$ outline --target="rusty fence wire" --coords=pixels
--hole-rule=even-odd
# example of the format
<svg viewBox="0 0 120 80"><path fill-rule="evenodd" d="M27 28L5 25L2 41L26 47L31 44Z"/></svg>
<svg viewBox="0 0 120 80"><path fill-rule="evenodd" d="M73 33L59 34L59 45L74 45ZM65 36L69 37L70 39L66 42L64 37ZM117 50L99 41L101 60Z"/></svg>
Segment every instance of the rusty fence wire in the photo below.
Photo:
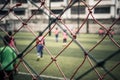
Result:
<svg viewBox="0 0 120 80"><path fill-rule="evenodd" d="M44 33L43 38L46 38L50 31L51 32L56 26L56 25L62 30L66 29L67 31L67 35L69 36L70 40L64 47L64 48L59 51L56 56L53 56L51 51L48 49L46 45L44 47L46 51L49 55L51 59L50 63L46 64L48 65L44 67L44 68L39 74L32 68L30 64L28 64L26 60L23 58L28 55L36 46L34 43L38 37L36 33L29 27L28 22L36 15L37 11L34 11L30 17L26 20L24 20L16 15L17 14L13 13L13 9L17 7L22 6L22 3L18 3L10 7L9 8L8 13L7 13L0 17L0 21L1 21L7 16L11 13L12 14L22 23L21 27L20 27L16 30L12 36L14 36L21 31L22 28L26 28L34 37L34 39L21 53L14 45L16 52L17 50L18 55L16 59L11 62L6 68L12 63L16 60L18 59L19 60L16 68L19 67L20 64L23 64L25 68L30 74L34 80L40 79L38 80L45 80L40 76L47 70L45 69L49 68L54 62L55 64L62 76L64 80L66 80L68 79L62 70L57 61L57 59L71 44L74 43L79 47L80 51L82 51L84 58L82 62L78 63L79 64L72 74L71 75L70 80L82 80L83 77L88 75L90 72L94 71L98 77L98 80L105 80L105 77L109 75L110 77L111 75L111 79L108 80L118 80L112 73L112 71L116 69L119 66L120 62L117 63L112 66L111 69L107 69L105 66L105 65L107 62L108 61L115 56L117 56L120 52L120 46L111 36L111 30L114 26L116 23L120 21L120 17L114 20L114 21L110 26L109 28L105 28L107 27L101 23L94 17L93 12L92 10L101 2L103 1L101 0L97 0L97 2L93 7L89 7L89 5L83 0L70 0L69 3L59 15L55 15L49 8L50 7L46 6L46 0L40 0L40 4L39 6L35 4L32 0L28 0L28 2L29 2L38 9L38 10L43 9L49 13L44 12L44 14L48 16L48 17L53 16L54 18L50 20L50 23L46 26L42 32L43 33ZM92 48L87 51L83 46L81 42L78 39L78 32L81 32L81 30L87 22L88 18L88 17L92 17L93 21L105 30L105 34ZM62 14L63 16L65 12L71 8L74 4L78 2L78 1L83 4L87 8L88 12L85 19L83 21L76 31L77 32L74 32L70 29L68 25L67 26L62 18ZM111 42L119 49L113 53L109 55L104 59L99 61L94 58L95 57L91 55L91 52L94 51L95 48L104 41L107 36ZM86 61L90 64L91 68L77 77L75 78L74 78L77 73L80 69L81 71L81 67L84 66L84 65ZM9 0L1 7L0 11L1 10L2 10L9 4ZM98 68L102 68L102 71L103 69L105 73L104 74L100 74L100 72L96 69ZM4 29L0 27L0 30L6 34L7 34L5 30ZM1 34L1 39L3 39ZM35 45L33 46L31 48L31 45ZM49 14L50 12L50 16ZM62 27L61 25L62 23Z"/></svg>

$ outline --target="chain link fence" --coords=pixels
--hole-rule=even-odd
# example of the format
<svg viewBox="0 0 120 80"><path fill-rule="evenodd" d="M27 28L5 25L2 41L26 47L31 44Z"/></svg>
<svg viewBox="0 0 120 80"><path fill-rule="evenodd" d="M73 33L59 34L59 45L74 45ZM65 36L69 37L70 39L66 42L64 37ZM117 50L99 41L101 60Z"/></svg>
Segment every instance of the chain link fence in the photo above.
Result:
<svg viewBox="0 0 120 80"><path fill-rule="evenodd" d="M119 78L115 76L112 72L117 68L119 68L119 66L120 62L118 61L111 66L110 68L106 67L107 63L108 62L115 56L119 56L120 50L120 48L119 41L113 40L115 39L111 36L112 34L111 32L115 24L116 24L120 21L120 17L116 19L110 24L109 28L104 25L97 20L92 13L94 8L99 5L100 2L102 2L102 0L97 0L95 5L93 7L89 7L89 5L83 0L70 0L69 3L59 15L55 15L49 8L50 7L46 6L46 0L40 0L39 2L39 6L35 4L32 0L28 0L29 4L30 3L38 9L31 14L28 19L24 20L16 15L16 14L12 12L14 8L21 6L22 6L22 3L18 3L14 5L9 7L9 9L7 13L0 17L0 21L1 21L10 14L13 14L19 21L22 25L16 29L13 35L13 37L17 37L15 36L20 33L23 28L30 32L31 36L26 36L24 40L27 38L29 39L30 37L31 41L32 42L28 42L29 44L26 45L20 52L18 48L17 50L17 47L14 47L18 54L17 58L10 63L10 64L14 62L16 60L18 60L18 63L16 68L22 65L21 71L17 74L20 74L14 77L17 79L17 80L22 77L25 79L32 80L30 79L37 80L79 80L83 80L84 77L89 75L93 71L96 76L97 77L93 80L107 80L106 77L107 76L111 76L107 79L110 80L119 80ZM66 32L69 38L69 39L66 45L64 45L58 52L57 50L55 55L52 54L54 53L50 50L53 48L48 48L48 46L46 44L44 47L45 52L50 56L48 58L49 62L44 62L47 63L43 68L39 70L39 69L40 67L37 68L38 70L37 70L32 67L35 64L30 64L35 62L28 63L30 62L27 59L26 61L26 57L30 55L30 53L34 50L36 46L35 44L37 37L38 37L36 32L29 26L31 26L29 23L32 19L37 13L40 9L43 9L49 13L44 12L44 14L48 16L49 17L53 16L48 25L43 25L47 27L43 28L42 27L42 31L44 38L48 39L47 38L51 31L55 29L57 25L57 27L62 31L66 30L68 32ZM86 49L82 44L79 37L82 36L78 34L82 31L81 30L87 22L88 21L88 17L90 17L93 19L94 23L98 25L103 29L104 29L104 35L94 44L92 48ZM71 30L69 26L65 24L64 19L62 19L62 15L68 10L75 4L78 2L78 1L84 5L87 8L88 12L85 19L83 19L82 23L77 28L77 30L73 31ZM71 48L74 42L76 46L77 46L82 54L82 58L81 62L77 63L75 63L77 67L75 68L71 74L69 73L71 76L68 78L62 69L58 59L62 59L61 56L62 55L67 51L70 46ZM97 60L92 54L92 52L96 51L95 48L96 48L103 43L106 39L106 38L110 40L113 45L117 48L116 51L113 52L109 54L110 53L105 53L109 55L105 58L101 60ZM46 72L52 64L55 64L56 68L57 68L59 73L62 77L52 77L41 75ZM87 62L88 65L90 65L89 69L85 70L86 71L81 74L77 75L78 72L84 69L86 62ZM5 28L4 30L1 26L0 28L1 32L0 37L1 35L1 40L3 39L2 37L3 35L1 34L7 34ZM1 11L2 10L9 4L9 0L1 7ZM22 68L24 68L27 73L23 73L22 70L24 71ZM99 53L104 53L104 51L99 51ZM101 74L101 71L105 72ZM20 37L21 36L18 36L18 40ZM22 42L26 44L27 42L26 42ZM74 65L74 63L70 63L73 65ZM21 35L24 36L24 34ZM70 51L67 52L70 53ZM73 54L75 54L74 51ZM99 67L99 71L98 69Z"/></svg>

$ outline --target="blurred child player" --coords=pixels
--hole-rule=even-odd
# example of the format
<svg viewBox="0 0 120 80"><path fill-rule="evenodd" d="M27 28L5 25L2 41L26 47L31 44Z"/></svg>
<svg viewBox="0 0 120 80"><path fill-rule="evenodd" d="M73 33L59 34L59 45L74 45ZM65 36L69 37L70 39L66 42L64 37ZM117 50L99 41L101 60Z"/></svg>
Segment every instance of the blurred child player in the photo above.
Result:
<svg viewBox="0 0 120 80"><path fill-rule="evenodd" d="M54 32L55 36L56 42L58 42L59 32L58 28L56 28Z"/></svg>
<svg viewBox="0 0 120 80"><path fill-rule="evenodd" d="M67 39L67 34L65 29L63 32L63 45L66 45Z"/></svg>
<svg viewBox="0 0 120 80"><path fill-rule="evenodd" d="M8 36L4 36L4 37L3 41L5 46L1 47L0 48L0 80L14 80L13 71L15 70L16 64L16 60L15 60L17 56L15 50L14 52L14 48L10 47L9 45L11 41L11 38ZM10 79L5 79L8 78Z"/></svg>
<svg viewBox="0 0 120 80"><path fill-rule="evenodd" d="M36 45L37 53L37 61L39 61L39 59L43 57L43 50L45 43L44 37L42 36L42 32L39 32L39 35L36 41L36 43L37 47Z"/></svg>

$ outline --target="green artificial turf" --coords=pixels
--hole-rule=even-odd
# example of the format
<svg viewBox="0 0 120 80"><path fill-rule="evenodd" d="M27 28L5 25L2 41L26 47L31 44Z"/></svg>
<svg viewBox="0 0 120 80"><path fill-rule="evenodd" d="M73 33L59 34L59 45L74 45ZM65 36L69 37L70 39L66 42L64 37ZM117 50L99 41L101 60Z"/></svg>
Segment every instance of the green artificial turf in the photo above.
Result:
<svg viewBox="0 0 120 80"><path fill-rule="evenodd" d="M45 38L45 45L48 50L44 49L44 54L43 59L39 60L41 61L36 61L37 57L36 48L33 46L35 46L35 42L33 42L35 38L35 37L33 34L24 32L19 32L14 36L17 44L17 48L20 53L23 53L23 55L26 55L22 58L26 61L25 62L34 70L28 69L31 70L34 75L34 71L38 74L43 75L59 77L63 77L62 72L63 72L66 77L69 78L73 75L76 69L82 64L83 65L81 66L75 75L73 79L78 79L76 78L81 77L81 80L97 80L99 76L96 74L94 70L91 70L89 73L88 71L92 68L87 58L85 59L85 58L84 51L88 52L88 56L91 60L91 61L95 66L98 62L106 60L103 66L108 71L117 64L120 60L120 54L114 54L112 58L108 58L108 57L116 52L116 51L120 49L107 37L98 45L93 49L93 47L103 38L97 35L99 34L79 34L76 39L82 47L84 49L80 49L82 48L77 45L79 44L74 43L74 40L70 45L70 46L65 49L66 50L63 50L64 48L62 41L62 35L60 34L59 38L59 42L55 42L55 38L53 34L50 36L47 35ZM119 75L120 67L118 64L117 68L116 68L107 75L105 76L105 80L109 80L114 79L114 75L115 77L115 78L119 79L120 73ZM20 72L28 73L27 69L25 67L24 62L24 60L22 64L22 61L18 67ZM101 66L96 68L101 76L106 72ZM120 44L120 37L119 35L115 35L114 38L115 41L119 44ZM56 61L52 61L51 57L56 57ZM69 37L67 42L68 44L71 40L72 41ZM82 63L84 59L86 60L85 61L83 64ZM17 75L15 78L19 78ZM29 44L33 43L32 44L32 45ZM61 52L62 50L64 51L62 52ZM112 74L113 76L110 75ZM23 80L25 79L20 79ZM48 52L49 50L49 54ZM109 59L107 60L105 59ZM50 80L49 78L48 80ZM29 46L31 47L28 47ZM19 62L19 59L18 60ZM49 67L46 67L47 66ZM23 76L24 78L24 75Z"/></svg>

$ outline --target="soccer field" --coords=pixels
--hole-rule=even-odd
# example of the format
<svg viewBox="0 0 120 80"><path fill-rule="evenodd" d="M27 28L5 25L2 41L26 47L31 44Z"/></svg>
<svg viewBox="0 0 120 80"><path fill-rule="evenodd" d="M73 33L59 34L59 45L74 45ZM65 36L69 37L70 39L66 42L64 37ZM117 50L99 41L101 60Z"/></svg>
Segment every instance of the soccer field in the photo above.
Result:
<svg viewBox="0 0 120 80"><path fill-rule="evenodd" d="M36 61L37 57L36 48L34 47L35 43L35 42L31 45L30 45L35 38L33 35L28 32L27 33L21 32L20 32L15 35L16 42L17 44L17 48L19 52L24 54L25 56L23 57L24 61L20 63L18 67L19 68L19 72L26 73L30 73L27 71L31 70L33 74L37 74L49 76L60 77L62 78L65 77L69 79L74 75L73 79L76 79L80 77L82 78L79 80L97 80L99 77L99 75L102 76L107 72L105 71L110 71L105 77L104 76L105 80L112 80L116 79L119 80L119 76L120 76L119 72L120 70L120 66L115 67L115 65L119 63L120 59L120 54L115 54L116 51L120 49L107 37L98 45L93 49L93 47L103 38L97 35L99 34L78 34L77 38L76 39L79 43L79 45L73 42L64 50L63 50L65 46L63 46L62 39L62 35L59 36L59 42L55 42L55 38L54 35L45 37L45 45L47 49L48 50L44 49L44 54L43 58L39 61ZM24 76L23 74L24 79L18 75L16 76L17 80L24 80L32 77L28 76ZM106 61L98 67L95 67L95 68L98 73L98 75L93 68L93 66L97 65L100 61ZM119 44L120 44L120 37L119 35L115 35L114 38L115 41ZM85 50L89 54L86 58L83 50ZM51 57L56 57L56 60L52 61ZM67 44L71 41L71 40L72 39L68 38ZM116 68L111 71L110 70L114 67ZM92 67L90 63L90 62L90 60L93 65ZM82 46L83 49L82 50L80 46ZM75 73L76 69L78 71ZM112 56L112 57L109 56L113 55ZM50 79L51 78L47 79L50 80ZM26 69L29 68L28 70ZM19 79L17 78L20 77ZM51 80L53 80L52 78ZM28 47L29 46L31 47ZM18 60L19 62L19 59Z"/></svg>

